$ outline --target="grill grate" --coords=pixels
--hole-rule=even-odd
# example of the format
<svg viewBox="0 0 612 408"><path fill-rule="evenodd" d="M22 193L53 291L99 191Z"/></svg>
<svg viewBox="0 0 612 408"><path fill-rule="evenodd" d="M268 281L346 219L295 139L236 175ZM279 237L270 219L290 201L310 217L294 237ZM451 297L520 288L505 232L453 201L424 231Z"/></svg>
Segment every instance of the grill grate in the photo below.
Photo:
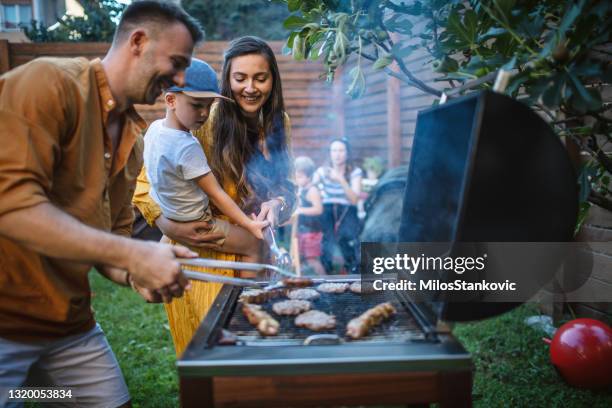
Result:
<svg viewBox="0 0 612 408"><path fill-rule="evenodd" d="M260 306L281 323L278 336L262 337L257 330L247 321L242 312L242 305L237 302L225 328L237 336L240 344L252 346L257 345L265 346L302 344L309 336L317 334L336 334L344 342L410 341L421 340L425 338L424 334L416 320L395 295L384 292L377 292L370 294L356 294L349 291L341 294L321 293L319 298L313 301L313 309L332 314L336 317L337 324L335 329L316 332L295 326L293 316L278 316L272 310L272 304L286 299L282 297L270 300ZM393 317L371 330L367 336L359 340L349 340L345 335L346 326L349 321L376 305L387 301L391 302L398 312Z"/></svg>

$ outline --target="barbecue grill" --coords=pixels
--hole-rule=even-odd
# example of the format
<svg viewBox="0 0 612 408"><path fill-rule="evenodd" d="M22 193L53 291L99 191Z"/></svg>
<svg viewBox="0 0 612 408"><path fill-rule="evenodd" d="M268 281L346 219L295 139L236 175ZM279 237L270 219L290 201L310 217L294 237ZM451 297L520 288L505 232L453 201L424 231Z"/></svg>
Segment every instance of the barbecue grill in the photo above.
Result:
<svg viewBox="0 0 612 408"><path fill-rule="evenodd" d="M178 364L181 388L181 401L184 406L233 406L238 407L309 406L384 403L417 403L438 402L444 405L469 406L471 399L471 374L472 366L470 356L451 334L437 330L431 312L425 306L413 303L401 293L378 292L367 294L355 294L348 291L342 294L324 293L313 302L313 308L336 315L337 328L316 334L309 330L294 326L292 317L277 317L270 308L279 298L269 300L261 306L281 323L278 336L263 337L243 316L238 298L242 288L225 285ZM348 321L368 309L386 301L391 302L398 311L394 316L373 329L365 338L350 341L344 334ZM361 278L356 275L327 276L326 282L353 282ZM219 340L224 329L236 335L236 344L220 345Z"/></svg>
<svg viewBox="0 0 612 408"><path fill-rule="evenodd" d="M338 329L319 335L293 326L293 318L277 318L281 324L279 336L264 338L251 327L242 315L238 299L241 289L225 285L178 364L182 406L256 407L438 403L442 406L471 406L472 365L470 356L452 334L444 322L475 320L501 314L518 304L465 302L412 302L406 292L389 291L372 294L322 294L313 307L336 316ZM571 240L577 214L576 178L566 153L559 140L544 121L524 105L505 96L484 91L420 112L418 117L398 236L401 242L446 242L452 247L459 242L558 242ZM367 309L389 300L399 312L361 340L348 340L344 334L346 323ZM220 345L218 341L224 329L236 334L236 344ZM325 281L348 282L358 280L360 276L327 276ZM273 299L262 306L269 312ZM381 221L380 227L394 228Z"/></svg>

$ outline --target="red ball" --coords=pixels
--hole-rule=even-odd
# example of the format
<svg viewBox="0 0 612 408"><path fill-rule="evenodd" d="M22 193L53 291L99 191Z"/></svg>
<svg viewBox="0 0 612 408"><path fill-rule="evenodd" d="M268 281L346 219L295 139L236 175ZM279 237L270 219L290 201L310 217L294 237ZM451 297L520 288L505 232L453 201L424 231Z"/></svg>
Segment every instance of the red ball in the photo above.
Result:
<svg viewBox="0 0 612 408"><path fill-rule="evenodd" d="M550 345L550 355L551 361L558 370L567 383L576 387L589 388L604 388L612 386L612 329L606 324L595 319L581 318L566 323L557 330Z"/></svg>

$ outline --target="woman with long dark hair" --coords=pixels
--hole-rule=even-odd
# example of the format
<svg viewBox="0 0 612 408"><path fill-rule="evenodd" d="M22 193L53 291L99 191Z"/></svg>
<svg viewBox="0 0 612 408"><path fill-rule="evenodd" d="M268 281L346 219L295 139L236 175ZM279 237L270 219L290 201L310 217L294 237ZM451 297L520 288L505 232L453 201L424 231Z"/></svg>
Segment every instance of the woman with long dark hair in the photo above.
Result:
<svg viewBox="0 0 612 408"><path fill-rule="evenodd" d="M221 94L235 101L218 100L212 107L207 121L203 127L193 133L202 145L213 173L228 194L246 214L255 213L260 220L266 220L274 227L289 219L296 201L295 186L291 178L293 173L290 151L290 125L288 116L285 112L280 75L274 53L264 41L256 37L247 36L232 41L225 53L222 75ZM198 251L200 257L228 260L237 260L237 255L220 252L213 242L220 237L207 233L208 225L201 222L180 223L169 220L162 216L159 208L148 195L149 186L145 175L141 173L133 202L150 224L155 223L167 237ZM177 354L183 351L222 286L214 283L192 282L192 288L183 297L165 305ZM232 270L201 270L224 275L234 275ZM211 202L213 215L223 217L215 209ZM252 245L260 245L261 241L253 238Z"/></svg>
<svg viewBox="0 0 612 408"><path fill-rule="evenodd" d="M322 193L323 211L321 218L323 233L321 262L329 274L333 269L333 256L336 243L339 247L344 259L344 271L350 273L357 273L359 260L359 235L360 225L357 213L357 204L361 190L362 170L354 165L348 140L344 139L335 139L330 143L329 158L327 165L318 168L315 174L313 182L319 185Z"/></svg>

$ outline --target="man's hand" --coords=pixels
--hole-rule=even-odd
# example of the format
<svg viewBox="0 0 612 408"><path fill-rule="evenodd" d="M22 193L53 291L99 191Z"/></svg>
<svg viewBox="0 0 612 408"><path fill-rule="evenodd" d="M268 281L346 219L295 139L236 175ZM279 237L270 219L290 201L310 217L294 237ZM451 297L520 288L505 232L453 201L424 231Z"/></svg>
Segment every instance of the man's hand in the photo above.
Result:
<svg viewBox="0 0 612 408"><path fill-rule="evenodd" d="M257 221L267 221L273 230L278 224L281 203L279 199L272 199L261 204L261 208L259 213L256 218Z"/></svg>
<svg viewBox="0 0 612 408"><path fill-rule="evenodd" d="M130 240L130 247L128 248L129 258L127 261L127 269L136 285L145 289L155 290L159 290L162 297L180 297L185 289L189 288L189 282L180 269L180 265L175 257L196 257L197 254L182 246L176 246L148 241Z"/></svg>
<svg viewBox="0 0 612 408"><path fill-rule="evenodd" d="M135 283L132 277L128 274L128 278L131 288L143 297L146 302L151 303L160 303L164 300L161 295L158 291L154 291L140 287Z"/></svg>
<svg viewBox="0 0 612 408"><path fill-rule="evenodd" d="M171 239L193 247L204 248L217 250L221 247L214 242L225 237L223 233L210 233L211 225L205 221L181 222L177 222L167 219L163 215L156 219L156 224L164 234Z"/></svg>

